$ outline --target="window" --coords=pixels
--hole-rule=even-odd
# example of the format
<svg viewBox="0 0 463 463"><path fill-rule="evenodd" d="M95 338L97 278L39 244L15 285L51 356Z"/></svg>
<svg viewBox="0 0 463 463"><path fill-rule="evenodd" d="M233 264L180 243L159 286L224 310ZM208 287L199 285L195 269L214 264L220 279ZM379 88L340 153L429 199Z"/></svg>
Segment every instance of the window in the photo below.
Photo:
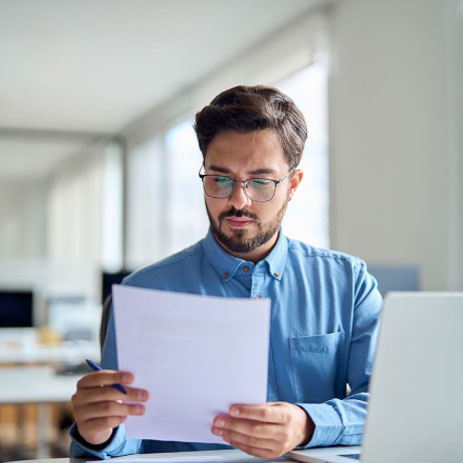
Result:
<svg viewBox="0 0 463 463"><path fill-rule="evenodd" d="M153 262L163 257L164 239L167 234L165 223L164 206L165 200L164 173L165 157L162 137L155 136L131 150L128 161L127 180L128 207L126 215L127 219L126 268L133 269Z"/></svg>
<svg viewBox="0 0 463 463"><path fill-rule="evenodd" d="M275 86L292 98L303 113L305 117L308 129L308 136L303 156L298 167L304 171L304 177L293 200L289 204L283 223L283 228L286 234L292 238L298 239L315 246L329 248L329 216L328 151L327 81L328 79L326 66L321 63L316 63L293 74L284 80L277 82Z"/></svg>
<svg viewBox="0 0 463 463"><path fill-rule="evenodd" d="M193 120L190 119L176 126L167 133L166 140L167 166L167 209L166 213L168 230L166 248L167 254L172 254L190 245L203 238L207 232L209 224L204 204L203 189L197 175L202 163L202 155L199 149L193 127Z"/></svg>

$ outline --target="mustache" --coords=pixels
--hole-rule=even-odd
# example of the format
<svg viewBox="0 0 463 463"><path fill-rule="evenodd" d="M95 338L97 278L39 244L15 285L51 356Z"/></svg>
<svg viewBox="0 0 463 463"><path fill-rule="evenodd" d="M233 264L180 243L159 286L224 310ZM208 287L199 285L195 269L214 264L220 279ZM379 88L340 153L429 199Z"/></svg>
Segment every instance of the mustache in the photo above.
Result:
<svg viewBox="0 0 463 463"><path fill-rule="evenodd" d="M258 223L260 222L257 215L245 209L237 210L237 209L233 207L229 210L221 213L218 218L219 220L220 225L225 218L234 216L235 217L246 217L254 220Z"/></svg>

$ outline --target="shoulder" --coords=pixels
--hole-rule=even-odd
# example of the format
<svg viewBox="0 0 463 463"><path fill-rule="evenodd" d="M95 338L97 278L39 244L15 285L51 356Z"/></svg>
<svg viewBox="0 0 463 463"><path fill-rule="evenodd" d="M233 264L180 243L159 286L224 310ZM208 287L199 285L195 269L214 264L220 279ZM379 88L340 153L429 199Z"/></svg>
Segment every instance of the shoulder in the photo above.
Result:
<svg viewBox="0 0 463 463"><path fill-rule="evenodd" d="M154 282L160 278L164 281L170 277L176 278L181 274L187 272L192 268L196 268L202 257L202 240L195 244L157 262L142 268L130 274L124 279L123 284L134 286L152 287Z"/></svg>
<svg viewBox="0 0 463 463"><path fill-rule="evenodd" d="M317 273L320 278L333 279L337 281L347 279L347 281L357 280L367 273L367 266L364 260L360 258L340 251L327 249L316 247L294 239L288 239L288 253L290 265L299 267L301 272Z"/></svg>
<svg viewBox="0 0 463 463"><path fill-rule="evenodd" d="M316 283L319 288L324 288L331 292L333 286L337 288L336 293L341 294L344 301L351 299L354 305L366 298L372 303L373 310L381 308L382 302L376 279L369 273L365 261L358 257L343 252L315 247L296 240L289 239L289 246L288 251L292 269L295 274L303 275L311 281Z"/></svg>
<svg viewBox="0 0 463 463"><path fill-rule="evenodd" d="M364 261L358 257L339 251L315 247L300 241L288 238L288 252L292 255L308 261L317 261L334 264L345 264L362 267L366 265Z"/></svg>

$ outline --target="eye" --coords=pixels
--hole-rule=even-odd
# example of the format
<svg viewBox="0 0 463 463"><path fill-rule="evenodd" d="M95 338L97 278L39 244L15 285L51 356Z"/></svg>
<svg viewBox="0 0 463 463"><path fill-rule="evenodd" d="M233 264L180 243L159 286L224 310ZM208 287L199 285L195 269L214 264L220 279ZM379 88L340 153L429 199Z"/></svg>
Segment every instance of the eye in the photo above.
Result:
<svg viewBox="0 0 463 463"><path fill-rule="evenodd" d="M251 179L250 182L251 186L256 188L268 186L272 182L267 179Z"/></svg>
<svg viewBox="0 0 463 463"><path fill-rule="evenodd" d="M216 177L212 177L214 182L220 185L224 185L229 183L232 182L232 179L225 177L218 176Z"/></svg>

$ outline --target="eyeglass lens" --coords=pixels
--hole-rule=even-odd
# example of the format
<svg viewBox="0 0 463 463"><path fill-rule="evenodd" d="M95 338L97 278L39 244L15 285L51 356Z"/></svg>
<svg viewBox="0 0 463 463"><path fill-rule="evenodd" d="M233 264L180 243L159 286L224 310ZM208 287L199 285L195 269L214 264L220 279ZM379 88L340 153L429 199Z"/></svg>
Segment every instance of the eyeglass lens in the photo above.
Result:
<svg viewBox="0 0 463 463"><path fill-rule="evenodd" d="M249 179L244 182L246 194L252 200L263 201L270 200L274 193L275 187L275 183L266 179ZM206 176L204 179L204 187L207 194L217 198L225 198L230 196L235 185L235 181L231 178L219 176Z"/></svg>

